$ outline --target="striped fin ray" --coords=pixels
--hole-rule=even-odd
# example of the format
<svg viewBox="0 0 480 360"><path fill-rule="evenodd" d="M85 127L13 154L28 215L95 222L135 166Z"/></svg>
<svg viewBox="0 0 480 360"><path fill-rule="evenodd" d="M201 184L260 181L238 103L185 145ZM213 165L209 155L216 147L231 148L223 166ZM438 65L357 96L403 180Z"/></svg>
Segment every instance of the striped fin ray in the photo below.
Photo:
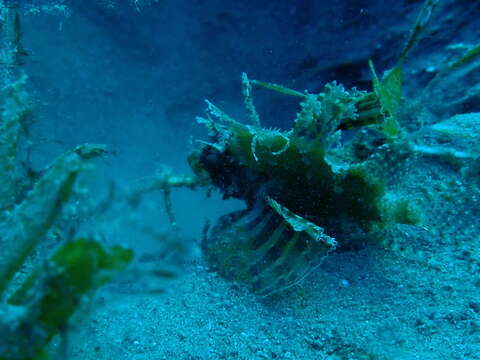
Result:
<svg viewBox="0 0 480 360"><path fill-rule="evenodd" d="M315 268L329 251L335 247L336 241L324 233L322 228L293 213L268 197L265 202L260 203L250 209L233 213L222 217L213 229L203 245L204 254L211 267L224 277L230 280L244 284L251 290L261 296L266 296L287 288L299 282Z"/></svg>

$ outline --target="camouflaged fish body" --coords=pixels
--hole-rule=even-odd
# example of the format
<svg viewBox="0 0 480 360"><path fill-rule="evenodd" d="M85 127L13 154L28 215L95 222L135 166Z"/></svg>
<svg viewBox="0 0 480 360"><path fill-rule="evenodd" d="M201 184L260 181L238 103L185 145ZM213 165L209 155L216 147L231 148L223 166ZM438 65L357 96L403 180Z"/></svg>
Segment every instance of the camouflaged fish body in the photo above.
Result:
<svg viewBox="0 0 480 360"><path fill-rule="evenodd" d="M387 139L382 121L386 110L382 108L377 93L367 93L354 89L348 90L336 83L327 84L320 94L293 92L294 96L304 98L290 132L262 127L251 98L251 83L244 75L244 94L251 125L239 123L211 103L207 101L207 116L198 120L208 128L209 138L193 151L189 158L190 165L198 178L220 191L224 198L236 198L244 201L248 209L223 216L210 232L203 244L203 253L209 265L225 278L244 284L259 295L268 295L296 284L313 270L327 253L337 247L352 248L361 247L370 231L399 221L399 213L406 219L406 205L389 203L378 157L372 156ZM343 129L354 129L358 135L364 126L378 134L370 143L361 137L353 136L342 138ZM291 90L262 83L264 87L271 87L291 96Z"/></svg>

